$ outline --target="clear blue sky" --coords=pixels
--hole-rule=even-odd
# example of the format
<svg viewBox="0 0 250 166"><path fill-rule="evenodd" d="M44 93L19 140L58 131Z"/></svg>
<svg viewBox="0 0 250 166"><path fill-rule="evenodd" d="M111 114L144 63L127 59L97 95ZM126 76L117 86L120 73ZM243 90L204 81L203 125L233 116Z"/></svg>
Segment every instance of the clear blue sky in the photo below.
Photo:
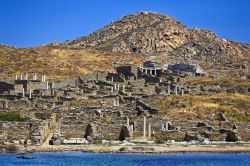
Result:
<svg viewBox="0 0 250 166"><path fill-rule="evenodd" d="M20 47L30 47L49 43L53 41L58 41L62 42L86 35L119 18L128 14L140 11L153 11L162 13L171 16L175 18L188 27L197 27L210 30L214 32L218 35L223 38L250 43L250 0L0 0L0 43Z"/></svg>

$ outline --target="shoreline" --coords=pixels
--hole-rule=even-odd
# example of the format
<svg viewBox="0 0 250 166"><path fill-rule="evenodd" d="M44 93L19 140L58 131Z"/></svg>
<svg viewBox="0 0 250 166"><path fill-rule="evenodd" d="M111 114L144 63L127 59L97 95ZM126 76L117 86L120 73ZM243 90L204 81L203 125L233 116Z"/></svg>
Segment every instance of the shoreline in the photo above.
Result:
<svg viewBox="0 0 250 166"><path fill-rule="evenodd" d="M129 153L134 154L132 153L143 154L160 154L183 153L250 153L250 146L230 145L190 145L186 146L176 145L98 145L93 144L89 145L62 145L56 146L58 145L34 146L29 146L25 147L21 146L17 146L17 147L16 151L11 152L14 153L29 153L50 152L75 152L98 153ZM8 151L1 151L1 153L8 153Z"/></svg>

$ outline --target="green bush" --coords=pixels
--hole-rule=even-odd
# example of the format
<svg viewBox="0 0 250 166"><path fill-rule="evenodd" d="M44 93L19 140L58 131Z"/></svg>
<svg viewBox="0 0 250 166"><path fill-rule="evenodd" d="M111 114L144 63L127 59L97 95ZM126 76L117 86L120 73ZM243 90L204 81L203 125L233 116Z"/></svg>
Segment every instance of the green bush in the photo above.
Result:
<svg viewBox="0 0 250 166"><path fill-rule="evenodd" d="M5 121L10 122L14 121L23 122L29 120L29 118L27 117L22 117L18 114L12 113L0 113L0 121Z"/></svg>

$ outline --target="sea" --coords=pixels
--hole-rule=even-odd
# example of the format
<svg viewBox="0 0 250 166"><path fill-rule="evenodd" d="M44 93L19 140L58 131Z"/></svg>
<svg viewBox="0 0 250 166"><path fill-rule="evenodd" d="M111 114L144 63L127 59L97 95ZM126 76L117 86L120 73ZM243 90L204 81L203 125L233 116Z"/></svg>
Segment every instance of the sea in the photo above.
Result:
<svg viewBox="0 0 250 166"><path fill-rule="evenodd" d="M107 154L86 153L80 152L61 152L59 153L34 153L25 155L28 159L16 158L16 154L0 154L0 166L250 166L250 153L193 153L161 154Z"/></svg>

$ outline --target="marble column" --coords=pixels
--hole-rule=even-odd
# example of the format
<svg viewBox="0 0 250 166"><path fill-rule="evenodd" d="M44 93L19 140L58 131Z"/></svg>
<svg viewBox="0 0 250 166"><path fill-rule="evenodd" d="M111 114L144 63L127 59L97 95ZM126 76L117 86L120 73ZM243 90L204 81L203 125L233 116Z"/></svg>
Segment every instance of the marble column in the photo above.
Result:
<svg viewBox="0 0 250 166"><path fill-rule="evenodd" d="M169 96L171 93L171 89L169 84L168 87L167 92Z"/></svg>
<svg viewBox="0 0 250 166"><path fill-rule="evenodd" d="M177 86L176 84L175 89L175 95L178 95Z"/></svg>
<svg viewBox="0 0 250 166"><path fill-rule="evenodd" d="M149 124L148 127L148 137L151 137L151 124Z"/></svg>
<svg viewBox="0 0 250 166"><path fill-rule="evenodd" d="M31 100L32 96L32 90L30 88L29 93L29 97Z"/></svg>
<svg viewBox="0 0 250 166"><path fill-rule="evenodd" d="M184 96L184 89L181 89L181 95Z"/></svg>
<svg viewBox="0 0 250 166"><path fill-rule="evenodd" d="M146 117L144 117L143 124L143 136L146 137L146 132L147 134L146 129Z"/></svg>
<svg viewBox="0 0 250 166"><path fill-rule="evenodd" d="M130 121L128 116L127 119L127 126L130 126Z"/></svg>
<svg viewBox="0 0 250 166"><path fill-rule="evenodd" d="M164 123L163 125L162 123L161 130L164 131L165 131Z"/></svg>
<svg viewBox="0 0 250 166"><path fill-rule="evenodd" d="M167 132L169 128L169 122L166 122L166 128L165 126L166 130Z"/></svg>
<svg viewBox="0 0 250 166"><path fill-rule="evenodd" d="M123 93L125 93L125 85L123 85L122 90Z"/></svg>
<svg viewBox="0 0 250 166"><path fill-rule="evenodd" d="M46 84L46 88L48 91L49 87L49 81L47 81Z"/></svg>
<svg viewBox="0 0 250 166"><path fill-rule="evenodd" d="M24 77L24 80L28 80L28 73L26 73Z"/></svg>
<svg viewBox="0 0 250 166"><path fill-rule="evenodd" d="M23 87L22 92L22 96L25 97L25 91Z"/></svg>
<svg viewBox="0 0 250 166"><path fill-rule="evenodd" d="M7 110L8 106L8 101L6 99L5 103L5 107Z"/></svg>

